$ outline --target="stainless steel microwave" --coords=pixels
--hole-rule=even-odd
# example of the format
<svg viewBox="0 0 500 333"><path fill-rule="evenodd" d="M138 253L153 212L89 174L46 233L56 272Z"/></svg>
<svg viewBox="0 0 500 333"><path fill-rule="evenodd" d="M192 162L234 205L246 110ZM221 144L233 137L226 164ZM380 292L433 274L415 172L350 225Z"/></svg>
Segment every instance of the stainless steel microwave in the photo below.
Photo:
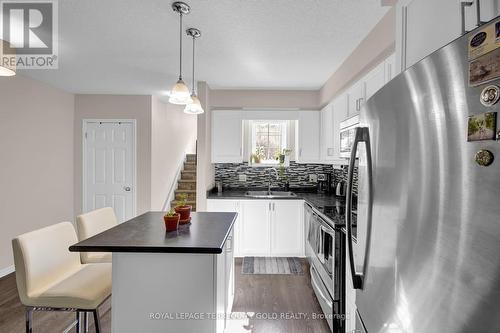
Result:
<svg viewBox="0 0 500 333"><path fill-rule="evenodd" d="M340 122L340 157L345 158L350 158L351 150L354 142L355 136L355 130L359 123L359 115L357 115Z"/></svg>

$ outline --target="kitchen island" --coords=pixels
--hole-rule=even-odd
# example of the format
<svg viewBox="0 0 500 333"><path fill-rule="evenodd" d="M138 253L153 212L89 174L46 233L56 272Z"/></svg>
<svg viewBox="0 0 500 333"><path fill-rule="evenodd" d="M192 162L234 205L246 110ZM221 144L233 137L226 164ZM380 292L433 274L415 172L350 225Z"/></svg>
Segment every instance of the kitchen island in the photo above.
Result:
<svg viewBox="0 0 500 333"><path fill-rule="evenodd" d="M225 318L230 312L234 295L234 274L232 236L237 213L198 212L192 214L191 224L180 225L178 231L166 232L163 221L164 212L148 212L70 247L70 251L93 252L112 252L112 332L128 333L143 332L223 332L225 325Z"/></svg>

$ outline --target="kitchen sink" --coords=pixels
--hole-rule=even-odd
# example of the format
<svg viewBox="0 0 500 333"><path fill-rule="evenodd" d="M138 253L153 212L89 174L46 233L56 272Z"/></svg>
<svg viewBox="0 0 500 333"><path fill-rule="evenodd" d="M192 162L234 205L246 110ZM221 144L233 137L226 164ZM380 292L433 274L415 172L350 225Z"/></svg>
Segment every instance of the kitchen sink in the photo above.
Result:
<svg viewBox="0 0 500 333"><path fill-rule="evenodd" d="M289 191L247 191L244 195L248 197L261 198L279 198L294 197L298 196L294 193Z"/></svg>

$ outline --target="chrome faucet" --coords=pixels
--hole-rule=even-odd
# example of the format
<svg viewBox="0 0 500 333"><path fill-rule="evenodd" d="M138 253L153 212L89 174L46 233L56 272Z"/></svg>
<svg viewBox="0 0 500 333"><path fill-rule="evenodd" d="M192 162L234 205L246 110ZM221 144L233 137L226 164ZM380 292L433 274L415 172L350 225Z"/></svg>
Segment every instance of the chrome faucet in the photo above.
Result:
<svg viewBox="0 0 500 333"><path fill-rule="evenodd" d="M272 192L271 191L271 171L274 171L276 178L276 180L279 180L279 176L278 172L276 168L270 168L266 169L266 172L269 171L268 184L268 193Z"/></svg>

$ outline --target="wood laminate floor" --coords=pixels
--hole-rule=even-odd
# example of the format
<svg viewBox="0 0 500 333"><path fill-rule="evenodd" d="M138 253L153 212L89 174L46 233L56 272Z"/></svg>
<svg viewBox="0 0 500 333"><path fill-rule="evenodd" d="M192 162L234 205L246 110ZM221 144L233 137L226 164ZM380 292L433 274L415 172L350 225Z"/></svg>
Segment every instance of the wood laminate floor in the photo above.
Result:
<svg viewBox="0 0 500 333"><path fill-rule="evenodd" d="M300 276L284 275L241 275L241 259L236 259L235 270L235 296L232 318L228 323L227 333L318 333L329 332L329 327L324 319L313 319L322 312L310 285L309 270L307 263L303 262L304 274ZM20 302L17 292L14 273L0 279L0 333L7 333L25 332L24 309ZM62 332L74 319L75 313L53 312L34 312L34 333L51 333ZM101 317L102 333L111 333L111 321L110 300L101 307ZM94 332L92 324L89 332ZM75 332L74 328L69 332Z"/></svg>

